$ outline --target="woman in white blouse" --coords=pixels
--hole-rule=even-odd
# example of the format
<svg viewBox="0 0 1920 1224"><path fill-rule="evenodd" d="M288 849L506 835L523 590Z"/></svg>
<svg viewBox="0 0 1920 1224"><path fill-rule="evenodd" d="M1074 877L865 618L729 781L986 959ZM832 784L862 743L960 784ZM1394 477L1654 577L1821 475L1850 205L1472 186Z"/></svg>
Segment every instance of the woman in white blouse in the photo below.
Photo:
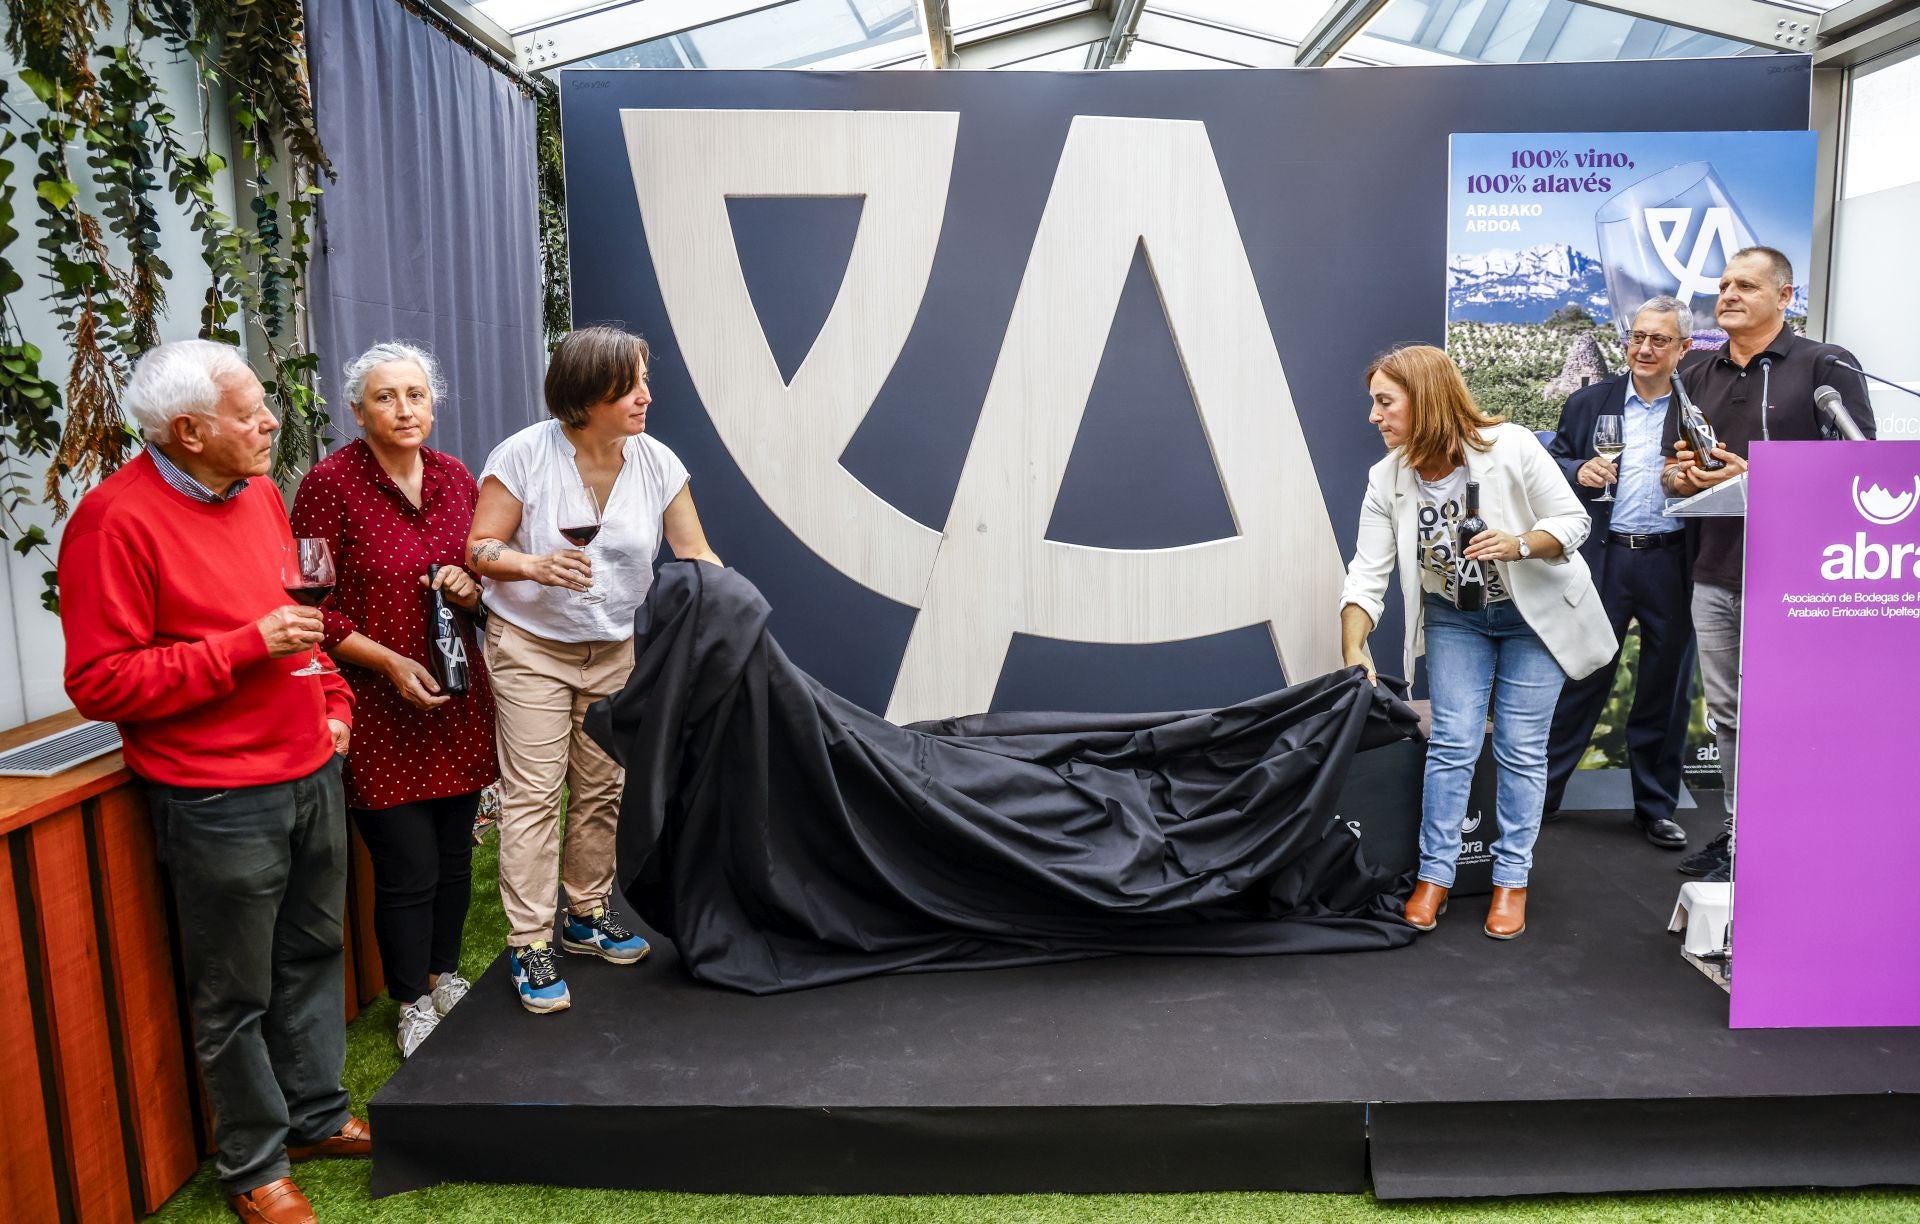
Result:
<svg viewBox="0 0 1920 1224"><path fill-rule="evenodd" d="M1447 354L1432 346L1408 345L1383 353L1366 371L1372 422L1390 450L1369 472L1356 547L1342 594L1341 625L1345 662L1375 674L1366 640L1381 617L1389 576L1397 571L1405 621L1404 674L1412 677L1415 656L1426 653L1433 720L1424 778L1418 881L1405 906L1406 922L1423 931L1433 929L1453 882L1470 787L1492 698L1499 834L1492 846L1494 895L1484 930L1494 938L1511 939L1524 931L1527 878L1542 816L1550 723L1562 684L1608 664L1617 644L1579 549L1591 522L1551 457L1528 430L1481 413ZM1459 549L1456 541L1467 481L1478 483L1480 516L1488 526ZM1454 603L1462 567L1485 574L1485 608L1461 612Z"/></svg>
<svg viewBox="0 0 1920 1224"><path fill-rule="evenodd" d="M633 621L652 584L654 560L663 536L678 558L721 563L707 543L688 486L688 472L670 449L646 435L649 349L643 339L615 328L595 327L573 332L555 349L543 389L552 418L512 435L493 451L484 469L468 547L490 613L485 655L495 694L501 786L499 873L513 980L523 1007L537 1015L569 1007L571 998L552 949L556 869L566 900L561 947L623 965L641 960L649 945L612 915L616 819L623 772L581 729L587 706L622 687L632 668ZM563 785L566 791L564 857L559 828Z"/></svg>

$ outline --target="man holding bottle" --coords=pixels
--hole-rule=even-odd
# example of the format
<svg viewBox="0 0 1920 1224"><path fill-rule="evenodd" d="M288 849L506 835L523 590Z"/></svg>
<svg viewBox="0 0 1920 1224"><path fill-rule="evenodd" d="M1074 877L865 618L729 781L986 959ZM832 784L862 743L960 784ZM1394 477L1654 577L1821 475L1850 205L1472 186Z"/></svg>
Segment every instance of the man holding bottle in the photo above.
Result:
<svg viewBox="0 0 1920 1224"><path fill-rule="evenodd" d="M1817 386L1835 387L1864 436L1875 437L1875 424L1865 380L1845 366L1859 364L1847 349L1801 337L1785 320L1794 296L1791 263L1778 250L1757 246L1743 249L1728 260L1720 280L1715 319L1728 336L1727 346L1686 366L1681 382L1719 441L1709 455L1721 465L1715 468L1691 446L1678 403L1670 407L1665 433L1668 458L1662 484L1672 496L1688 497L1745 473L1750 443L1759 440L1816 440L1830 436L1813 402ZM1678 870L1710 880L1730 880L1737 783L1741 610L1745 525L1743 517L1703 518L1692 566L1694 584L1691 605L1708 712L1715 729L1725 784L1725 830L1703 850L1682 860Z"/></svg>
<svg viewBox="0 0 1920 1224"><path fill-rule="evenodd" d="M1671 296L1659 296L1639 308L1626 340L1629 373L1580 389L1568 400L1549 450L1593 519L1593 531L1580 550L1592 572L1616 637L1623 639L1630 621L1639 624L1640 650L1626 735L1634 801L1634 823L1655 847L1684 850L1688 836L1674 818L1682 772L1695 648L1683 523L1664 515L1663 446L1673 375L1692 342L1691 310ZM1565 685L1556 708L1549 742L1546 811L1557 811L1611 692L1619 654L1606 667ZM1596 454L1597 423L1606 416L1620 419L1615 460Z"/></svg>

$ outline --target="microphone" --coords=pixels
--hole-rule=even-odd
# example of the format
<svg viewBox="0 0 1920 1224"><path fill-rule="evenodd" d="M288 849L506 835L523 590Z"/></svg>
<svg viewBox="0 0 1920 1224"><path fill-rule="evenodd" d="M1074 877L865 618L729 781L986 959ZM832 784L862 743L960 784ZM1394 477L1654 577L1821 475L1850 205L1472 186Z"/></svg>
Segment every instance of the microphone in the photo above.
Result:
<svg viewBox="0 0 1920 1224"><path fill-rule="evenodd" d="M1762 356L1759 361L1763 378L1762 387L1762 405L1761 409L1762 441L1770 440L1769 417L1770 373L1772 358L1768 356Z"/></svg>
<svg viewBox="0 0 1920 1224"><path fill-rule="evenodd" d="M1830 364L1835 365L1872 380L1902 391L1920 398L1920 392L1903 384L1871 373L1842 359L1836 354L1827 354L1821 358L1818 364L1823 367Z"/></svg>
<svg viewBox="0 0 1920 1224"><path fill-rule="evenodd" d="M1851 441L1863 441L1867 440L1845 407L1840 393L1830 385L1822 385L1815 389L1813 398L1816 407L1831 420L1844 439Z"/></svg>

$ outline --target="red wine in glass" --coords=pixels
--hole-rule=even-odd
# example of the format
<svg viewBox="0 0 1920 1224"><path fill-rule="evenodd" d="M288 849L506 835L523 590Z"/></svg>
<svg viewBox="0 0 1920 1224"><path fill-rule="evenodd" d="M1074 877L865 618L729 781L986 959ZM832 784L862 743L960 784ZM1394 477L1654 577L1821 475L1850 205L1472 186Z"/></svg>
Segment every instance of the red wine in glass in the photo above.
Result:
<svg viewBox="0 0 1920 1224"><path fill-rule="evenodd" d="M281 585L290 597L305 606L317 606L334 590L336 578L329 542L321 538L303 538L290 541L283 560ZM336 670L322 664L316 644L306 666L291 673L296 676L308 676L325 674Z"/></svg>
<svg viewBox="0 0 1920 1224"><path fill-rule="evenodd" d="M563 492L557 516L560 534L578 549L585 550L600 532L603 520L602 507L592 487L581 481ZM589 588L577 597L588 603L603 603L605 596L599 589Z"/></svg>

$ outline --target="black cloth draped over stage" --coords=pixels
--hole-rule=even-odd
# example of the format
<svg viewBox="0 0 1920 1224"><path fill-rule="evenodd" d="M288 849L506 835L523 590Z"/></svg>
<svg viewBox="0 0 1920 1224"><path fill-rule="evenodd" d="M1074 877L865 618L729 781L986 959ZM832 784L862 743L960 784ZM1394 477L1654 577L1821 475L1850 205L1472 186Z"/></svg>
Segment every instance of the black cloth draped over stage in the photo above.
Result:
<svg viewBox="0 0 1920 1224"><path fill-rule="evenodd" d="M586 730L627 768L618 835L621 890L640 916L672 941L697 979L755 993L775 993L886 972L1007 966L1119 953L1261 954L1401 947L1416 934L1398 920L1400 878L1369 863L1332 810L1353 753L1419 735L1414 713L1351 668L1220 710L1132 715L1004 713L898 727L828 691L789 661L767 631L769 605L739 573L692 561L666 564L637 619L635 669L625 689L591 707Z"/></svg>

